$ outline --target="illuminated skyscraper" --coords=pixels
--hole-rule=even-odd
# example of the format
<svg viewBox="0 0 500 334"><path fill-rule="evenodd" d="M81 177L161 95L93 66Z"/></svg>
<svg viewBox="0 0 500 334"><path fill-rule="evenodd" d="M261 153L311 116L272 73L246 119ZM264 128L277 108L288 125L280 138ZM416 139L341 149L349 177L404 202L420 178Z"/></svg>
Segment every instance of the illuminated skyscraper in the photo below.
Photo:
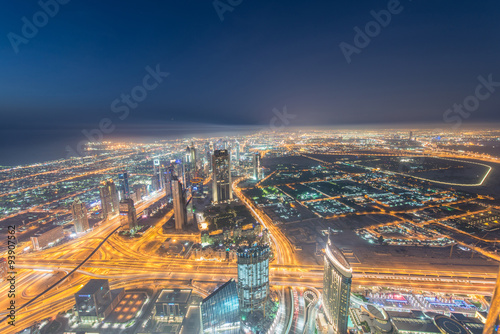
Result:
<svg viewBox="0 0 500 334"><path fill-rule="evenodd" d="M126 172L122 172L124 173L119 174L119 186L120 198L121 200L129 198L130 194L128 178L128 173Z"/></svg>
<svg viewBox="0 0 500 334"><path fill-rule="evenodd" d="M77 233L83 232L89 229L89 225L87 213L87 209L84 203L77 197L71 206L72 215L73 219L74 226Z"/></svg>
<svg viewBox="0 0 500 334"><path fill-rule="evenodd" d="M240 159L240 154L241 146L239 142L237 140L235 143L236 157L235 155L237 165L239 165Z"/></svg>
<svg viewBox="0 0 500 334"><path fill-rule="evenodd" d="M238 249L237 254L238 278L238 292L241 314L252 313L258 311L265 313L265 307L269 294L269 264L270 250L268 246L255 246L251 247L246 247Z"/></svg>
<svg viewBox="0 0 500 334"><path fill-rule="evenodd" d="M253 171L252 176L254 180L259 180L260 178L260 155L259 153L255 153L253 156L253 165L252 163Z"/></svg>
<svg viewBox="0 0 500 334"><path fill-rule="evenodd" d="M196 169L197 157L197 153L196 149L194 145L194 143L193 142L190 150L191 156L191 161L192 171L194 172Z"/></svg>
<svg viewBox="0 0 500 334"><path fill-rule="evenodd" d="M324 259L323 297L323 304L326 316L329 322L333 327L336 333L343 334L347 333L349 309L351 285L352 279L352 268L342 253L333 243L332 235L330 233L326 247L326 253Z"/></svg>
<svg viewBox="0 0 500 334"><path fill-rule="evenodd" d="M182 230L187 223L187 215L186 202L182 183L175 177L171 180L173 203L174 208L175 226L175 230Z"/></svg>
<svg viewBox="0 0 500 334"><path fill-rule="evenodd" d="M175 175L174 168L174 167L171 163L166 169L164 174L165 182L165 191L166 195L170 198L172 197L172 190L171 183Z"/></svg>
<svg viewBox="0 0 500 334"><path fill-rule="evenodd" d="M113 216L119 214L119 201L115 183L111 180L101 182L101 185L99 189L102 209L102 213L103 219L111 218Z"/></svg>
<svg viewBox="0 0 500 334"><path fill-rule="evenodd" d="M213 167L212 177L213 187L212 185L213 193L213 201L216 203L224 202L233 199L233 196L231 186L232 181L231 176L231 169L230 156L228 150L215 150L212 159L212 169Z"/></svg>
<svg viewBox="0 0 500 334"><path fill-rule="evenodd" d="M237 285L234 279L231 279L220 287L206 298L202 301L201 308L202 330L203 334L240 334L240 314Z"/></svg>
<svg viewBox="0 0 500 334"><path fill-rule="evenodd" d="M128 230L133 232L136 231L138 226L137 221L137 217L136 210L134 205L134 201L132 199L128 198L121 201L120 202L120 216L122 216L124 225L126 226Z"/></svg>
<svg viewBox="0 0 500 334"><path fill-rule="evenodd" d="M163 183L161 180L162 175L161 174L161 169L160 160L158 159L154 159L153 162L153 169L152 186L152 190L155 191L159 190L159 189L163 188Z"/></svg>

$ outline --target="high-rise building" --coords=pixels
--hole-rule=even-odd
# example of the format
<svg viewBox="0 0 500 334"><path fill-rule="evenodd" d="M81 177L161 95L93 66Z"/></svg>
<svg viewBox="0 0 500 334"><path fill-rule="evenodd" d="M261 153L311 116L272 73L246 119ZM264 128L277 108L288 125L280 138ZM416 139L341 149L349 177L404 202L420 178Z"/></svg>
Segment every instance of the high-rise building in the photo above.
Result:
<svg viewBox="0 0 500 334"><path fill-rule="evenodd" d="M153 168L152 185L153 191L156 191L161 189L163 185L161 172L161 167L160 160L158 159L154 159L153 162Z"/></svg>
<svg viewBox="0 0 500 334"><path fill-rule="evenodd" d="M182 230L187 222L187 215L186 202L182 183L175 177L174 178L171 183L172 189L173 204L174 208L175 226L175 230Z"/></svg>
<svg viewBox="0 0 500 334"><path fill-rule="evenodd" d="M209 142L207 142L206 145L206 150L205 152L207 161L208 161L209 170L211 171L212 169L212 159L213 145L214 147L213 143Z"/></svg>
<svg viewBox="0 0 500 334"><path fill-rule="evenodd" d="M260 155L259 153L255 153L253 156L253 164L252 162L253 171L252 176L254 180L259 180L260 178Z"/></svg>
<svg viewBox="0 0 500 334"><path fill-rule="evenodd" d="M191 161L192 171L194 172L196 170L197 156L196 148L195 147L193 142L190 150L191 156Z"/></svg>
<svg viewBox="0 0 500 334"><path fill-rule="evenodd" d="M238 280L238 292L241 314L257 312L261 312L265 313L265 307L269 294L269 264L270 250L268 245L261 246L245 247L238 249L237 254Z"/></svg>
<svg viewBox="0 0 500 334"><path fill-rule="evenodd" d="M136 210L134 205L134 201L130 198L120 201L120 215L123 219L124 221L123 222L126 227L129 231L135 232L136 231L138 227Z"/></svg>
<svg viewBox="0 0 500 334"><path fill-rule="evenodd" d="M84 203L77 197L71 206L72 216L75 229L75 232L80 233L80 232L84 232L89 229L89 225L87 213L87 209Z"/></svg>
<svg viewBox="0 0 500 334"><path fill-rule="evenodd" d="M328 322L332 325L336 333L342 334L347 333L349 310L351 285L352 279L352 268L340 250L334 245L332 237L334 234L330 233L326 247L326 252L324 260L323 295L323 305Z"/></svg>
<svg viewBox="0 0 500 334"><path fill-rule="evenodd" d="M236 157L235 155L237 165L239 165L240 159L240 154L241 146L239 142L237 141L236 140L235 145Z"/></svg>
<svg viewBox="0 0 500 334"><path fill-rule="evenodd" d="M171 184L172 180L175 175L174 170L175 167L171 164L166 169L164 174L165 184L165 192L168 198L171 198L172 196L172 189Z"/></svg>
<svg viewBox="0 0 500 334"><path fill-rule="evenodd" d="M240 312L238 296L237 285L234 279L231 279L216 290L202 301L201 306L202 334L240 334Z"/></svg>
<svg viewBox="0 0 500 334"><path fill-rule="evenodd" d="M103 219L111 218L119 213L119 200L115 184L112 179L105 181L101 182L100 191L100 195Z"/></svg>
<svg viewBox="0 0 500 334"><path fill-rule="evenodd" d="M233 196L231 186L232 181L231 176L231 165L229 152L226 150L215 150L212 159L212 169L213 167L212 177L213 187L212 185L213 193L213 201L216 203L224 202L233 199Z"/></svg>
<svg viewBox="0 0 500 334"><path fill-rule="evenodd" d="M130 194L128 178L128 173L126 172L124 172L119 174L119 188L120 198L121 200L129 198Z"/></svg>
<svg viewBox="0 0 500 334"><path fill-rule="evenodd" d="M113 300L109 285L108 280L104 279L92 279L75 294L76 307L76 311L81 321L95 321L104 319L110 312L110 306Z"/></svg>

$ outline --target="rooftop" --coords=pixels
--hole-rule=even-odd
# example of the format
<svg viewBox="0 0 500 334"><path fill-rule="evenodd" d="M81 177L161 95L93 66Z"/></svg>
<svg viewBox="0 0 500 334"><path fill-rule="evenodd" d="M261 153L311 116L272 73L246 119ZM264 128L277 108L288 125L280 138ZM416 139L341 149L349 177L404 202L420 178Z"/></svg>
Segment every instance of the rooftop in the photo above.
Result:
<svg viewBox="0 0 500 334"><path fill-rule="evenodd" d="M160 294L156 301L156 303L176 303L183 304L187 303L192 293L192 289L164 289Z"/></svg>
<svg viewBox="0 0 500 334"><path fill-rule="evenodd" d="M99 290L99 289L103 289L105 285L108 285L108 280L106 279L91 279L83 288L78 291L78 294L93 294Z"/></svg>

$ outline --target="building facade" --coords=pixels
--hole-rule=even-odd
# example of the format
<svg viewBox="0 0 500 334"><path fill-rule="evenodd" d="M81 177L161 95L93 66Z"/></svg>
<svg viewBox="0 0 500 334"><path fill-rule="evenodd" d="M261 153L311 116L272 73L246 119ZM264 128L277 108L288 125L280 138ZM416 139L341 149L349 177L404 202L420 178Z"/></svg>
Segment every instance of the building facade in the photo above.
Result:
<svg viewBox="0 0 500 334"><path fill-rule="evenodd" d="M267 302L269 294L269 268L270 248L267 246L255 246L251 247L245 247L238 249L237 256L238 278L238 292L241 314L257 312L261 312L265 313L265 306Z"/></svg>
<svg viewBox="0 0 500 334"><path fill-rule="evenodd" d="M191 301L192 289L163 289L155 302L155 305L153 311L153 317L157 322L176 323L182 323L188 311Z"/></svg>
<svg viewBox="0 0 500 334"><path fill-rule="evenodd" d="M92 321L104 318L104 312L107 307L112 301L108 280L96 280L92 279L84 287L75 294L76 310L81 321Z"/></svg>
<svg viewBox="0 0 500 334"><path fill-rule="evenodd" d="M86 207L84 203L77 197L73 203L71 207L73 222L74 224L75 232L79 233L87 231L89 228L88 216L87 214L88 212Z"/></svg>
<svg viewBox="0 0 500 334"><path fill-rule="evenodd" d="M122 172L124 173L119 174L119 184L120 200L127 199L129 198L130 194L129 184L128 177L128 173L126 172Z"/></svg>
<svg viewBox="0 0 500 334"><path fill-rule="evenodd" d="M175 176L171 182L173 202L174 209L175 225L175 230L183 230L187 222L187 213L186 202L182 183L181 183Z"/></svg>
<svg viewBox="0 0 500 334"><path fill-rule="evenodd" d="M252 171L252 176L254 180L260 180L260 155L259 153L255 153L253 156Z"/></svg>
<svg viewBox="0 0 500 334"><path fill-rule="evenodd" d="M350 295L352 278L352 268L340 250L334 244L332 238L332 234L330 234L328 240L325 251L324 264L323 291L323 305L328 322L332 325L336 333L343 334L347 334L350 299Z"/></svg>
<svg viewBox="0 0 500 334"><path fill-rule="evenodd" d="M38 233L31 237L30 236L32 244L34 250L39 250L57 242L64 237L64 232L62 226L53 226L46 230Z"/></svg>
<svg viewBox="0 0 500 334"><path fill-rule="evenodd" d="M119 214L119 202L118 195L114 181L110 179L106 181L101 182L100 191L100 195L102 211L102 215L103 219L107 219Z"/></svg>
<svg viewBox="0 0 500 334"><path fill-rule="evenodd" d="M215 203L219 203L229 201L233 199L233 196L231 186L232 181L231 176L231 166L230 155L228 150L215 150L212 159L212 180L213 200Z"/></svg>
<svg viewBox="0 0 500 334"><path fill-rule="evenodd" d="M136 210L134 205L134 201L130 198L120 201L120 215L122 220L123 218L123 225L127 227L128 230L132 232L136 231L138 227Z"/></svg>
<svg viewBox="0 0 500 334"><path fill-rule="evenodd" d="M113 300L109 285L108 280L104 279L92 279L74 295L76 304L76 311L80 320L86 322L90 322L103 320L111 311L111 307Z"/></svg>
<svg viewBox="0 0 500 334"><path fill-rule="evenodd" d="M240 314L237 285L234 279L231 279L220 287L206 298L202 302L201 306L202 334L240 334Z"/></svg>

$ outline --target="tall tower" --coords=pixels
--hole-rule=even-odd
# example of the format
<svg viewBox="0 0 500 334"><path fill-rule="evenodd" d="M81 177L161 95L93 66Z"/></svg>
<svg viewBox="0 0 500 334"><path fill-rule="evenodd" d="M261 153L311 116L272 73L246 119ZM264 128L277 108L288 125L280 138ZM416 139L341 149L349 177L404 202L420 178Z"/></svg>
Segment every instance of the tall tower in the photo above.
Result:
<svg viewBox="0 0 500 334"><path fill-rule="evenodd" d="M237 289L237 285L233 278L231 279L216 290L201 302L201 313L202 333L205 334L240 334L240 313Z"/></svg>
<svg viewBox="0 0 500 334"><path fill-rule="evenodd" d="M187 222L187 216L186 203L184 195L183 186L181 182L175 177L171 180L173 203L174 208L175 226L175 230L182 230Z"/></svg>
<svg viewBox="0 0 500 334"><path fill-rule="evenodd" d="M160 160L158 159L154 159L153 162L153 171L152 184L153 192L162 188L163 183L161 180L162 177L161 172L161 167Z"/></svg>
<svg viewBox="0 0 500 334"><path fill-rule="evenodd" d="M130 198L126 199L125 199L120 202L120 216L124 217L125 223L124 225L126 226L128 230L134 232L136 231L138 227L136 210L134 205L134 201Z"/></svg>
<svg viewBox="0 0 500 334"><path fill-rule="evenodd" d="M332 233L330 233L326 247L326 253L324 259L323 295L323 303L326 316L329 322L333 327L336 333L347 333L349 309L351 285L352 279L352 268L340 250L333 244Z"/></svg>
<svg viewBox="0 0 500 334"><path fill-rule="evenodd" d="M126 172L122 172L124 173L119 174L119 191L121 196L120 197L121 200L129 198L130 194L128 178L128 173Z"/></svg>
<svg viewBox="0 0 500 334"><path fill-rule="evenodd" d="M231 186L232 181L231 176L231 169L230 156L228 150L215 150L212 159L212 177L213 201L216 203L224 202L233 199L233 196Z"/></svg>
<svg viewBox="0 0 500 334"><path fill-rule="evenodd" d="M194 172L196 170L197 154L196 149L193 142L192 141L191 151L190 149L191 157L191 161L192 171Z"/></svg>
<svg viewBox="0 0 500 334"><path fill-rule="evenodd" d="M265 307L269 294L269 264L270 250L268 245L258 246L240 248L237 252L238 280L238 293L240 305L240 309L242 313L252 313L258 311L265 313Z"/></svg>
<svg viewBox="0 0 500 334"><path fill-rule="evenodd" d="M239 142L237 140L235 144L236 156L236 164L239 165L240 161L240 154L241 146Z"/></svg>
<svg viewBox="0 0 500 334"><path fill-rule="evenodd" d="M79 233L85 231L89 229L89 225L87 213L87 209L84 203L77 197L71 206L72 215L75 228L75 232Z"/></svg>
<svg viewBox="0 0 500 334"><path fill-rule="evenodd" d="M253 166L253 171L252 175L254 180L259 180L260 178L260 155L259 153L255 153L253 156L253 161L252 168Z"/></svg>
<svg viewBox="0 0 500 334"><path fill-rule="evenodd" d="M102 213L103 219L111 218L119 213L119 203L118 196L115 184L113 180L109 178L109 180L101 182L100 191L100 196L102 209Z"/></svg>

